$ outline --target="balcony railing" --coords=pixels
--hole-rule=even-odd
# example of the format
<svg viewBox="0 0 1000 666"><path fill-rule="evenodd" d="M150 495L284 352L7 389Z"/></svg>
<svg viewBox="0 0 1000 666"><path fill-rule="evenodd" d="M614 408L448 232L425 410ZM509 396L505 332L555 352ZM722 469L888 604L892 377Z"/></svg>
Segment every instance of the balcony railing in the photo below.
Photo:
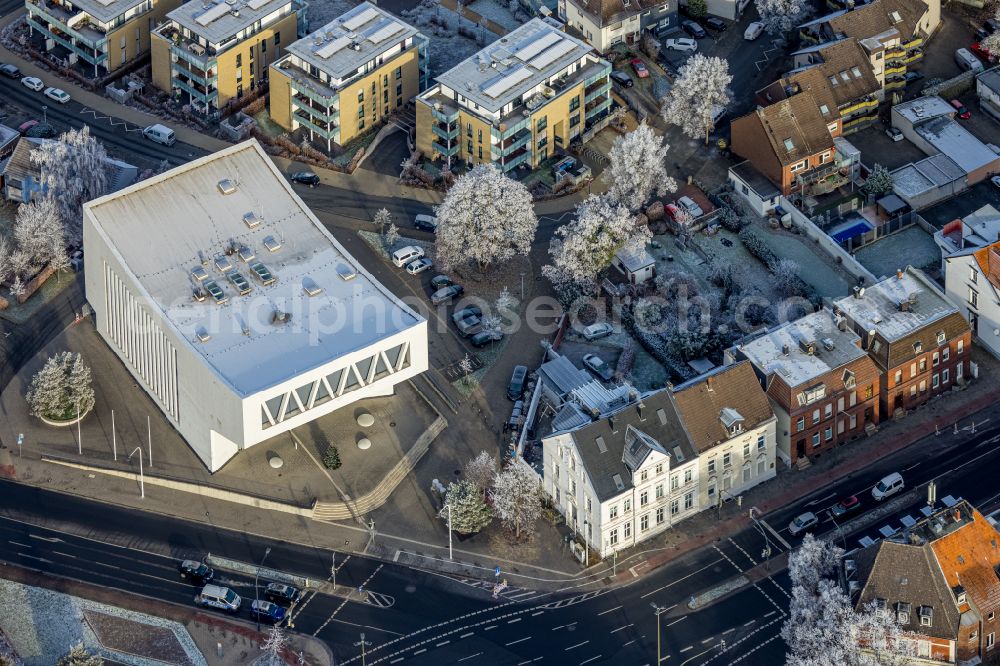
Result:
<svg viewBox="0 0 1000 666"><path fill-rule="evenodd" d="M605 82L595 85L585 91L585 103L589 103L598 96L606 94L611 89L612 85L609 80Z"/></svg>
<svg viewBox="0 0 1000 666"><path fill-rule="evenodd" d="M32 27L68 50L74 53L88 63L92 65L102 65L109 58L106 52L87 49L62 35L58 34L28 17L27 21Z"/></svg>
<svg viewBox="0 0 1000 666"><path fill-rule="evenodd" d="M190 63L203 70L208 70L215 64L216 60L215 55L209 55L206 51L203 55L193 52L189 48L193 43L189 42L184 45L173 44L170 49L171 55Z"/></svg>
<svg viewBox="0 0 1000 666"><path fill-rule="evenodd" d="M887 90L894 90L901 89L905 87L906 83L905 79L887 80L884 89Z"/></svg>
<svg viewBox="0 0 1000 666"><path fill-rule="evenodd" d="M458 136L459 130L457 123L452 127L449 128L448 124L437 123L431 126L433 133L446 141L454 139Z"/></svg>
<svg viewBox="0 0 1000 666"><path fill-rule="evenodd" d="M903 61L908 64L922 59L924 55L922 51L918 49L915 49L907 53L907 54Z"/></svg>
<svg viewBox="0 0 1000 666"><path fill-rule="evenodd" d="M336 140L339 136L339 126L332 123L325 123L312 117L298 109L293 114L294 119L314 132L327 139Z"/></svg>
<svg viewBox="0 0 1000 666"><path fill-rule="evenodd" d="M431 108L433 117L440 122L448 124L458 121L459 111L456 109L447 107L442 105L441 111L435 108L432 103Z"/></svg>
<svg viewBox="0 0 1000 666"><path fill-rule="evenodd" d="M886 77L890 77L894 75L901 74L905 74L907 68L905 64L891 67L887 67L884 72Z"/></svg>
<svg viewBox="0 0 1000 666"><path fill-rule="evenodd" d="M456 155L459 151L461 143L456 141L450 148L437 141L432 141L432 148L443 156L447 157Z"/></svg>
<svg viewBox="0 0 1000 666"><path fill-rule="evenodd" d="M48 5L41 2L28 2L27 7L29 16L33 14L42 18L48 23L53 25L67 35L85 44L95 50L101 50L106 44L106 33L90 26L89 21L89 16L83 12L72 13L57 4Z"/></svg>
<svg viewBox="0 0 1000 666"><path fill-rule="evenodd" d="M171 68L175 75L179 74L192 80L208 88L217 86L218 80L217 73L212 70L206 71L187 67L186 63L178 62L171 62Z"/></svg>
<svg viewBox="0 0 1000 666"><path fill-rule="evenodd" d="M502 171L507 172L530 160L532 151L525 149L520 152L516 153L509 158L505 159L501 167Z"/></svg>
<svg viewBox="0 0 1000 666"><path fill-rule="evenodd" d="M513 137L497 145L494 151L494 159L511 155L515 151L525 146L531 140L532 134L530 129L524 128Z"/></svg>
<svg viewBox="0 0 1000 666"><path fill-rule="evenodd" d="M871 109L878 107L879 103L877 99L861 100L840 110L841 117L847 117L857 112L862 111L866 112Z"/></svg>
<svg viewBox="0 0 1000 666"><path fill-rule="evenodd" d="M295 94L291 99L292 105L298 109L315 118L322 123L330 122L339 119L339 109L326 107L318 107L310 103L309 99L305 99Z"/></svg>
<svg viewBox="0 0 1000 666"><path fill-rule="evenodd" d="M316 102L321 106L331 106L335 104L339 101L339 94L335 93L328 95L323 94L313 89L308 85L294 79L292 79L291 87L294 94L308 98Z"/></svg>
<svg viewBox="0 0 1000 666"><path fill-rule="evenodd" d="M585 106L586 110L585 117L589 118L606 109L611 105L611 98L604 98L603 100L595 104L588 104Z"/></svg>
<svg viewBox="0 0 1000 666"><path fill-rule="evenodd" d="M902 43L901 48L909 50L921 46L923 43L923 38L917 37L909 41Z"/></svg>
<svg viewBox="0 0 1000 666"><path fill-rule="evenodd" d="M195 98L207 104L212 103L218 96L218 90L213 88L207 90L199 88L197 84L189 83L177 77L173 77L171 83L178 88L190 94Z"/></svg>

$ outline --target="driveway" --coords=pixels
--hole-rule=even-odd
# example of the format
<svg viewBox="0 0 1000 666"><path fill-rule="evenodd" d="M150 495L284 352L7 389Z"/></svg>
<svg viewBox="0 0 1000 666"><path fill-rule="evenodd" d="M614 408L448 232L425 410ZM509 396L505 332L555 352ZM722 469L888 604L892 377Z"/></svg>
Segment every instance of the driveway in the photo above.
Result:
<svg viewBox="0 0 1000 666"><path fill-rule="evenodd" d="M915 145L905 139L894 143L884 132L885 126L879 122L874 125L844 137L861 151L861 158L863 163L870 168L876 164L880 164L891 170L895 169L908 163L923 159L927 155Z"/></svg>
<svg viewBox="0 0 1000 666"><path fill-rule="evenodd" d="M398 178L401 170L401 163L410 155L406 142L406 135L401 129L385 137L375 146L374 151L361 163L360 172L368 171L387 176Z"/></svg>
<svg viewBox="0 0 1000 666"><path fill-rule="evenodd" d="M921 212L920 215L928 222L939 229L952 220L963 217L989 203L1000 211L1000 189L996 188L990 181L986 180L976 185L958 196L938 204Z"/></svg>

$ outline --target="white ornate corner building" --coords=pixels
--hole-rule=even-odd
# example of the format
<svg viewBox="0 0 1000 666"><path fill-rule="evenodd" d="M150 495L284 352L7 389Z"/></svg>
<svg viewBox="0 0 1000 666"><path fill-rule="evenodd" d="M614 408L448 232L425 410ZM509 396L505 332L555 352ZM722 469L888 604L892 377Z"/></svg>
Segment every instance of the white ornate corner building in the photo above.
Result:
<svg viewBox="0 0 1000 666"><path fill-rule="evenodd" d="M392 395L395 385L427 369L427 322L370 275L318 221L256 141L251 140L205 157L86 204L84 218L86 295L95 312L98 332L210 470L216 471L238 452L363 398Z"/></svg>

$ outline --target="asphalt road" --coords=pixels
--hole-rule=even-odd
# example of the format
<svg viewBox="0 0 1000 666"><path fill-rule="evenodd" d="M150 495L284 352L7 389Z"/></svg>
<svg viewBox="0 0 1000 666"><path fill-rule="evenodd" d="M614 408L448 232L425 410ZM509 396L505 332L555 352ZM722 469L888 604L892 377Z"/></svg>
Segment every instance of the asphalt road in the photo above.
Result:
<svg viewBox="0 0 1000 666"><path fill-rule="evenodd" d="M910 489L937 478L939 498L963 496L986 511L996 505L1000 496L992 469L1000 462L1000 424L980 418L979 428L941 433L954 446L930 456L905 451L765 517L759 530L751 524L729 537L682 557L623 586L612 589L599 580L582 580L554 593L510 587L494 600L488 584L410 569L357 556L338 555L337 583L370 591L367 603L355 592L347 600L309 591L291 614L295 630L318 636L330 645L340 664L361 663L353 644L362 630L371 643L366 664L526 664L536 662L567 664L655 664L656 628L652 602L666 609L661 617L663 652L673 664L736 663L767 666L783 661L784 647L778 635L788 607L789 581L782 571L694 613L687 608L689 598L761 565L763 552L769 546L771 559L799 543L784 527L793 516L810 509L823 517L818 532L836 530L825 510L842 497L855 494L863 502L854 517L876 508L869 489L886 472L901 469ZM7 482L0 482L0 561L188 605L197 590L177 577L176 560L213 554L249 563L260 562L269 547L266 567L322 580L330 579L331 552L216 528L210 522L195 524L145 513L138 522L134 512ZM860 535L876 536L879 525L898 524L900 515L917 515L923 494L917 496L864 530L847 527L837 536L854 548ZM253 598L253 582L248 576L219 572L219 580L249 600Z"/></svg>

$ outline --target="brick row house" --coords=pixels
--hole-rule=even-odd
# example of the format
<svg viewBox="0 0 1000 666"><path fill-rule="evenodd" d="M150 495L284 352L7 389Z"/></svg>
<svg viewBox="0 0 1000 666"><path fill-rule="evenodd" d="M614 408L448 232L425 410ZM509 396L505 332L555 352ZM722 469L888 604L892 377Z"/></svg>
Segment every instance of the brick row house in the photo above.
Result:
<svg viewBox="0 0 1000 666"><path fill-rule="evenodd" d="M925 403L930 399L964 382L969 375L971 329L961 313L921 271L909 267L867 288L856 288L853 295L834 301L834 312L845 317L852 328L861 338L861 343L882 374L880 408L885 416L900 415Z"/></svg>
<svg viewBox="0 0 1000 666"><path fill-rule="evenodd" d="M900 626L909 645L910 663L973 664L998 662L997 635L1000 630L1000 581L996 572L1000 566L1000 533L973 507L963 500L936 512L925 510L926 516L898 534L846 555L840 568L840 582L857 611L873 605L877 613L890 614Z"/></svg>
<svg viewBox="0 0 1000 666"><path fill-rule="evenodd" d="M726 363L749 359L776 415L777 454L787 465L808 466L810 458L818 457L838 445L864 434L879 422L880 378L878 368L861 347L859 336L829 310L822 310L791 322L785 323L748 342L726 350Z"/></svg>

